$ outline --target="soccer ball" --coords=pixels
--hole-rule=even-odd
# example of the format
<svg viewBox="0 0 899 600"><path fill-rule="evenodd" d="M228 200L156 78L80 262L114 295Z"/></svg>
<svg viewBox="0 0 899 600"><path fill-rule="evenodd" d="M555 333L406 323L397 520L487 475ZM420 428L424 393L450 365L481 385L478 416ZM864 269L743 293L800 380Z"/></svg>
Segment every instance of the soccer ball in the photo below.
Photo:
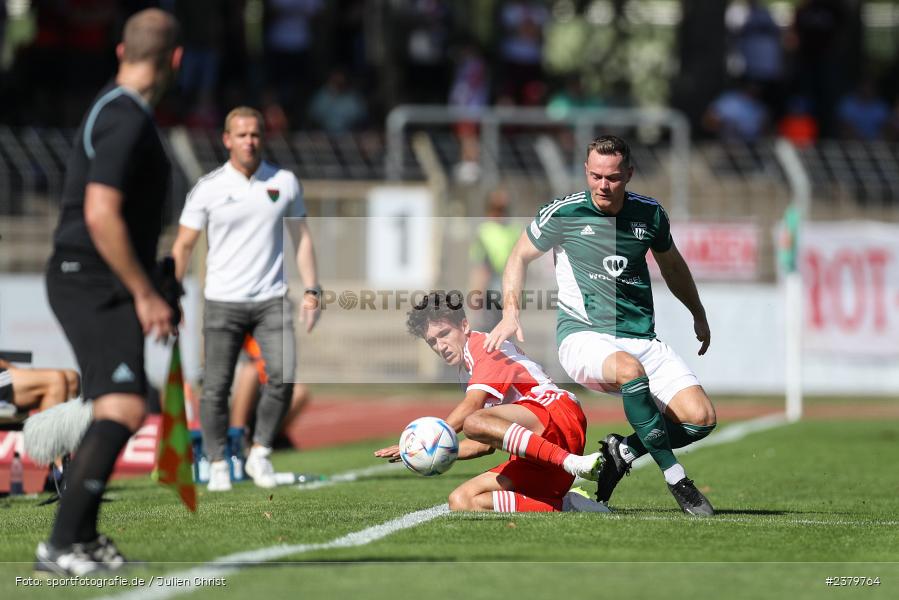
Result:
<svg viewBox="0 0 899 600"><path fill-rule="evenodd" d="M452 427L442 419L431 417L423 417L413 421L405 428L400 437L399 444L401 460L407 468L423 476L432 476L441 474L449 470L457 458L459 446L457 435Z"/></svg>

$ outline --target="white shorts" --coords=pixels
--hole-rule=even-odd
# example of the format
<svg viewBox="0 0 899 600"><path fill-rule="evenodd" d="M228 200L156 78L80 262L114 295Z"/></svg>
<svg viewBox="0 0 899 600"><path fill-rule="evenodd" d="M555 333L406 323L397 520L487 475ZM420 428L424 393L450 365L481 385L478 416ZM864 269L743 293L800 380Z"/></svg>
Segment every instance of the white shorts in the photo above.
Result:
<svg viewBox="0 0 899 600"><path fill-rule="evenodd" d="M660 408L663 409L679 391L689 387L699 385L697 377L678 355L666 344L657 339L618 338L608 334L585 331L569 334L559 347L559 360L566 372L573 380L586 388L607 393L618 394L611 382L604 381L602 374L602 366L606 358L616 352L627 352L640 361L649 379L650 390Z"/></svg>

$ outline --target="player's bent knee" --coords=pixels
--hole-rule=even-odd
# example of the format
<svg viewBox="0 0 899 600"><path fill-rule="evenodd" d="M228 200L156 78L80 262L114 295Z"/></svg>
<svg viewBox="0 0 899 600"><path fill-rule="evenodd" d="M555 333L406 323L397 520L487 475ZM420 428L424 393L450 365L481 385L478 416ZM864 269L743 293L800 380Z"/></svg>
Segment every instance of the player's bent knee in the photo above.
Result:
<svg viewBox="0 0 899 600"><path fill-rule="evenodd" d="M703 426L709 428L709 432L716 427L717 421L714 413L710 414L706 413L703 417L699 418L695 421L693 421L694 424Z"/></svg>
<svg viewBox="0 0 899 600"><path fill-rule="evenodd" d="M701 426L713 428L717 423L716 415L713 407L708 403L695 403L693 405L681 408L678 415L679 419L682 423L688 423Z"/></svg>
<svg viewBox="0 0 899 600"><path fill-rule="evenodd" d="M620 352L611 357L614 361L612 371L614 382L619 385L623 385L638 378L646 376L645 370L641 362L627 353Z"/></svg>
<svg viewBox="0 0 899 600"><path fill-rule="evenodd" d="M485 415L483 410L479 410L466 417L463 423L463 432L467 438L477 441L483 441L487 433L487 424L485 421Z"/></svg>
<svg viewBox="0 0 899 600"><path fill-rule="evenodd" d="M458 488L449 494L448 500L448 504L451 511L468 511L473 510L473 497L464 490L460 488Z"/></svg>

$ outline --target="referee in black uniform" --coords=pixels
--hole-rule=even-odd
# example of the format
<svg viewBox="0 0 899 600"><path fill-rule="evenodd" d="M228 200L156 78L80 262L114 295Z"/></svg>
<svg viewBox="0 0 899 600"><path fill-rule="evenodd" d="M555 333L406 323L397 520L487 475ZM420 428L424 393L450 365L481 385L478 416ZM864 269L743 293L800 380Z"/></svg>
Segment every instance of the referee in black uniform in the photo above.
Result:
<svg viewBox="0 0 899 600"><path fill-rule="evenodd" d="M35 569L53 574L78 576L101 570L117 569L126 562L113 543L96 530L100 500L118 454L145 415L144 337L151 334L161 340L174 332L173 311L151 282L171 168L151 111L179 65L183 49L177 46L177 22L168 12L150 8L132 16L125 25L122 43L116 48L119 66L115 80L102 89L81 123L67 167L59 225L54 236L54 253L49 262L46 277L49 302L72 347L81 369L84 398L93 400L94 420L85 434L67 474L67 484L49 540L38 545Z"/></svg>

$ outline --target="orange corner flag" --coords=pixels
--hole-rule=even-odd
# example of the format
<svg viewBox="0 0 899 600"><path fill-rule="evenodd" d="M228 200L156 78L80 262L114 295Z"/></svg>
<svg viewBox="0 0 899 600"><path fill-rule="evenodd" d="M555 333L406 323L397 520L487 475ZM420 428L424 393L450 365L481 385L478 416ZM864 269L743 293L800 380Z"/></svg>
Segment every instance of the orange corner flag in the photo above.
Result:
<svg viewBox="0 0 899 600"><path fill-rule="evenodd" d="M195 512L197 507L196 492L192 475L193 455L186 418L185 405L184 383L181 365L179 341L176 337L172 350L168 377L162 404L162 425L158 447L156 468L159 484L174 486L182 500L190 511Z"/></svg>

